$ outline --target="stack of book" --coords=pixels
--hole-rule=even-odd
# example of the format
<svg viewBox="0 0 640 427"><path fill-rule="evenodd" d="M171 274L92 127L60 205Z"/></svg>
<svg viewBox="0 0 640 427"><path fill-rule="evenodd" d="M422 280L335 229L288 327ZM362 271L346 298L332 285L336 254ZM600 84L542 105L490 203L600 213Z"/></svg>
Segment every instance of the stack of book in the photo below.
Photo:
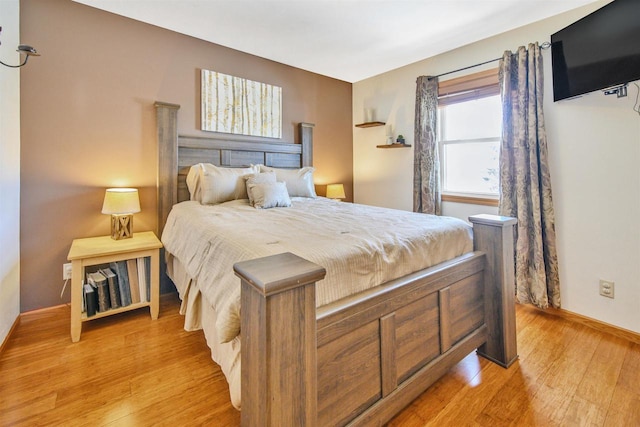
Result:
<svg viewBox="0 0 640 427"><path fill-rule="evenodd" d="M93 316L97 313L134 304L150 302L150 257L142 257L117 262L113 262L94 271L88 272L86 282L83 286L83 304L87 317Z"/></svg>

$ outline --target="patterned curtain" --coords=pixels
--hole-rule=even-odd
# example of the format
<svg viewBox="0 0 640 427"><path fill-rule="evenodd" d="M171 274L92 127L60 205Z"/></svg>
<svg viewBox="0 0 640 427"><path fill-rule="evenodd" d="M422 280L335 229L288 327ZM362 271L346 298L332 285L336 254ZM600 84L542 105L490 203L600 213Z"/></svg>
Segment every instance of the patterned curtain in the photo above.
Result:
<svg viewBox="0 0 640 427"><path fill-rule="evenodd" d="M515 217L518 221L516 237L515 261L516 267L516 298L521 303L530 303L541 308L560 307L560 291L558 269L554 214L543 113L543 67L540 49L537 43L528 45L528 50L521 46L515 55L507 50L500 62L500 80L503 109L503 126L500 156L500 198L499 211L501 215Z"/></svg>
<svg viewBox="0 0 640 427"><path fill-rule="evenodd" d="M417 81L414 140L414 174L413 197L413 210L417 212L440 215L441 211L441 199L439 154L436 136L437 132L438 79L434 77L420 76Z"/></svg>

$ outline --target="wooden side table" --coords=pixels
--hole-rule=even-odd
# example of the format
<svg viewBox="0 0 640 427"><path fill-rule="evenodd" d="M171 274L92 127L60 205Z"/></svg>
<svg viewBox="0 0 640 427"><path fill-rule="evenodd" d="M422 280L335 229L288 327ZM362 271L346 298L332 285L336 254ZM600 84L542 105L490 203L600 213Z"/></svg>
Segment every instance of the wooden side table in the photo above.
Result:
<svg viewBox="0 0 640 427"><path fill-rule="evenodd" d="M73 240L67 259L72 262L71 305L71 338L73 342L79 342L83 322L149 306L152 320L157 319L159 311L159 250L163 245L152 231L148 232L134 233L132 238L119 240L115 240L108 236L78 239ZM149 301L140 302L126 306L99 312L89 318L82 310L83 288L83 280L86 268L92 266L131 259L136 259L142 257L150 257L150 290Z"/></svg>

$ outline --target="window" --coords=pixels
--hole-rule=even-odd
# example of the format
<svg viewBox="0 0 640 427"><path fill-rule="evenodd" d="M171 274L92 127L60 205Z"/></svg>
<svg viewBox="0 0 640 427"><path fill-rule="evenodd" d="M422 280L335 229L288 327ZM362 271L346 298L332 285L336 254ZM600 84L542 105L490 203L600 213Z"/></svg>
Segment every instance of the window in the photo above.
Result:
<svg viewBox="0 0 640 427"><path fill-rule="evenodd" d="M439 124L438 135L441 158L441 165L443 200L496 205L499 191L499 151L502 117L501 105L497 80L497 71L484 72L440 84L449 86L443 89L439 88ZM490 76L489 85L486 78Z"/></svg>

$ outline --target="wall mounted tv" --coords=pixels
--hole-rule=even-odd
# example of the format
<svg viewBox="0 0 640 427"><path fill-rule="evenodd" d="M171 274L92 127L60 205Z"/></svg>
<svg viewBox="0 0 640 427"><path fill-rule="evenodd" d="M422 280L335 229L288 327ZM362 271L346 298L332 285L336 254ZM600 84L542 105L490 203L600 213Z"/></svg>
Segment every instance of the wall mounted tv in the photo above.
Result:
<svg viewBox="0 0 640 427"><path fill-rule="evenodd" d="M561 100L594 91L624 84L640 79L640 0L615 0L551 36L554 101Z"/></svg>

